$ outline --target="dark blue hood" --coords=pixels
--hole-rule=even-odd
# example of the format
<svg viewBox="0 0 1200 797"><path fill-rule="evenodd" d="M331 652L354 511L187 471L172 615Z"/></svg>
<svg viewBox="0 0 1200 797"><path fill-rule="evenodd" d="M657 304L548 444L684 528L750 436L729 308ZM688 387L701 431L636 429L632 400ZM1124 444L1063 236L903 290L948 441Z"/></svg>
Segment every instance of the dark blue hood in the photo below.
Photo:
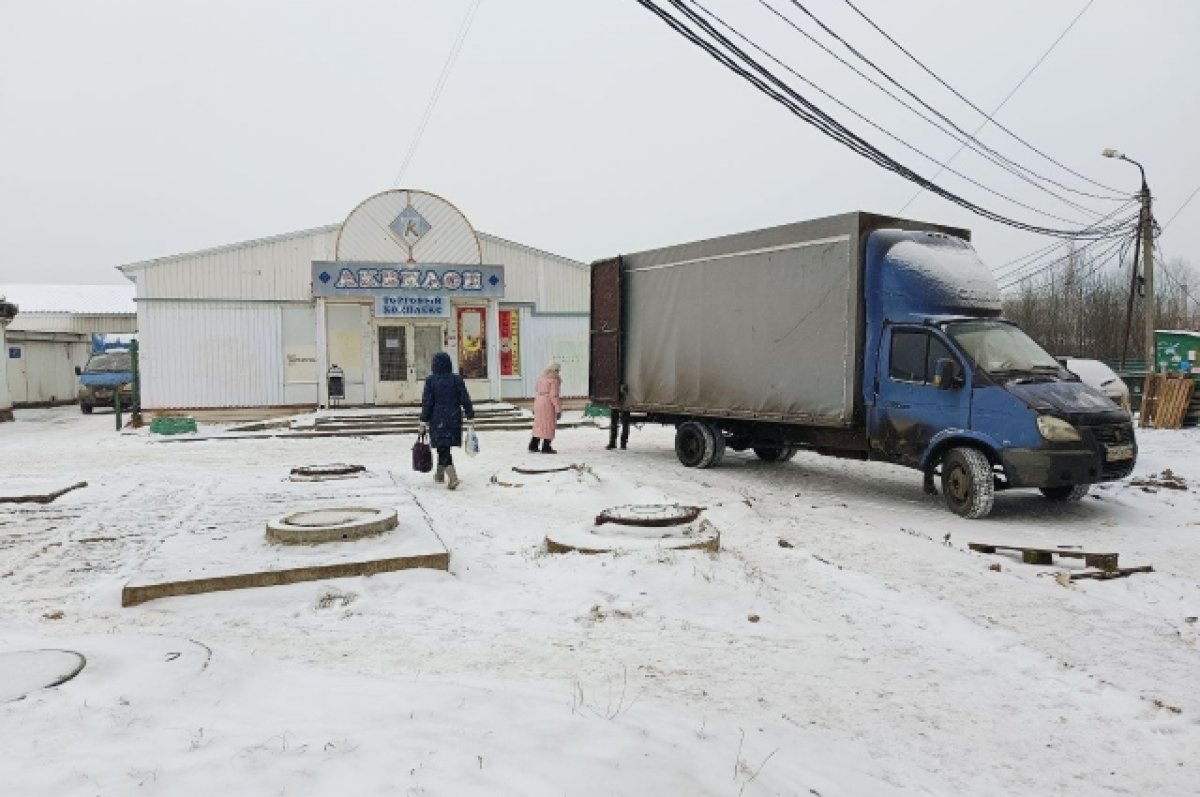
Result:
<svg viewBox="0 0 1200 797"><path fill-rule="evenodd" d="M432 357L431 368L433 374L448 374L452 372L452 362L448 353L444 352L438 352Z"/></svg>
<svg viewBox="0 0 1200 797"><path fill-rule="evenodd" d="M1004 388L1039 413L1048 413L1059 415L1072 422L1079 423L1101 423L1127 421L1129 416L1114 404L1112 400L1096 389L1081 382L1063 381L1038 381L1024 382L1014 380L1006 383Z"/></svg>

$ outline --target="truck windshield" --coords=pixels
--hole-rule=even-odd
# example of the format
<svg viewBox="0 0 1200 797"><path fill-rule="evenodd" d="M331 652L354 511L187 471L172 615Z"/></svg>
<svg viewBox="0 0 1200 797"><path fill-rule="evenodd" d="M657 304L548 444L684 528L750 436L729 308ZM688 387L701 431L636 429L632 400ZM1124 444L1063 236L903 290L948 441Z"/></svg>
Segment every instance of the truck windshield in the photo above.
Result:
<svg viewBox="0 0 1200 797"><path fill-rule="evenodd" d="M1056 360L1020 329L1012 324L995 321L971 321L948 324L946 331L950 336L974 362L976 366L993 375L1028 373L1058 374L1061 367Z"/></svg>
<svg viewBox="0 0 1200 797"><path fill-rule="evenodd" d="M131 355L127 352L111 352L94 356L89 359L85 369L86 373L98 373L127 372L132 370Z"/></svg>

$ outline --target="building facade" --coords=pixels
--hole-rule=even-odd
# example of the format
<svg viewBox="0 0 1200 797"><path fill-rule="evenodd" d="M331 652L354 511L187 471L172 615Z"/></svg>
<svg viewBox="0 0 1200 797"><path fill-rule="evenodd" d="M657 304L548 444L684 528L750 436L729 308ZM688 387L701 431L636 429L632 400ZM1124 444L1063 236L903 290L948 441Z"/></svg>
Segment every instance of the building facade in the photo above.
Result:
<svg viewBox="0 0 1200 797"><path fill-rule="evenodd" d="M447 350L475 400L530 399L538 375L550 359L563 363L564 395L586 395L589 271L585 264L476 231L459 209L433 193L395 189L372 196L353 209L341 224L122 266L119 270L136 285L143 407L148 410L330 406L330 374L339 374L345 405L383 406L418 402L433 353Z"/></svg>
<svg viewBox="0 0 1200 797"><path fill-rule="evenodd" d="M69 404L77 401L78 381L74 368L85 366L91 352L93 335L130 335L136 332L137 322L132 285L68 285L13 284L0 286L0 296L6 296L20 308L9 325L1 350L4 355L4 382L11 405L18 408Z"/></svg>

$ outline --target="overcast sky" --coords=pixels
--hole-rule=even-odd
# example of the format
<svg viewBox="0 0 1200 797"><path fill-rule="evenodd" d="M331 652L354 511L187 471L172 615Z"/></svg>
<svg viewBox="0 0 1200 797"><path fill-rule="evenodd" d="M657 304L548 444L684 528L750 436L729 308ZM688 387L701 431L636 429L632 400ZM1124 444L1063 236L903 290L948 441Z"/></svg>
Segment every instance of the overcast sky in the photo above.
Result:
<svg viewBox="0 0 1200 797"><path fill-rule="evenodd" d="M0 0L0 282L118 282L120 264L342 221L359 201L393 184L471 0L289 0ZM629 251L859 209L895 214L915 188L827 139L687 43L632 0L483 0L402 186L430 190L455 203L479 230L585 261ZM1102 147L1117 147L1145 164L1163 223L1200 183L1200 3L1195 0L1098 0L996 118L1020 136L1081 174L1132 194L1139 188L1136 167L1099 157ZM859 7L975 103L990 112L1085 5L1085 0L856 0ZM883 127L940 160L958 146L872 88L766 12L758 0L711 0L707 4L806 76ZM838 0L808 0L807 6L885 70L968 131L983 119L923 74ZM997 266L1049 242L987 221L929 195L908 207L905 216L970 227L984 260ZM971 178L1047 213L1082 220L1082 213L966 153L952 165ZM1200 200L1198 196L1161 237L1167 257L1187 257L1200 267ZM1025 166L1079 190L1095 189L990 127L980 139ZM947 173L938 181L988 208L1037 224L1075 227L1022 209ZM856 131L924 175L937 169L865 125L842 115ZM788 0L766 0L815 31ZM1113 204L1068 194L1103 213Z"/></svg>

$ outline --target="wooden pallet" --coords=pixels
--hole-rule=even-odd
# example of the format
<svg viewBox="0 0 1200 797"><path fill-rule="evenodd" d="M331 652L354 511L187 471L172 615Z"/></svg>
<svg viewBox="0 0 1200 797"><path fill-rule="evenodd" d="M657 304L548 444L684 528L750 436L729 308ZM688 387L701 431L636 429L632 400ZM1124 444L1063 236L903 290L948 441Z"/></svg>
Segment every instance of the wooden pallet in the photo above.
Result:
<svg viewBox="0 0 1200 797"><path fill-rule="evenodd" d="M1181 429L1189 410L1195 383L1187 374L1161 374L1153 373L1146 376L1139 426L1142 428Z"/></svg>
<svg viewBox="0 0 1200 797"><path fill-rule="evenodd" d="M1083 559L1086 567L1094 567L1105 572L1113 572L1118 570L1118 554L1089 552L1070 549L1049 549L1032 547L969 543L968 547L974 551L987 554L994 554L998 551L1011 551L1021 553L1023 562L1028 564L1043 565L1053 565L1055 555L1064 558Z"/></svg>

